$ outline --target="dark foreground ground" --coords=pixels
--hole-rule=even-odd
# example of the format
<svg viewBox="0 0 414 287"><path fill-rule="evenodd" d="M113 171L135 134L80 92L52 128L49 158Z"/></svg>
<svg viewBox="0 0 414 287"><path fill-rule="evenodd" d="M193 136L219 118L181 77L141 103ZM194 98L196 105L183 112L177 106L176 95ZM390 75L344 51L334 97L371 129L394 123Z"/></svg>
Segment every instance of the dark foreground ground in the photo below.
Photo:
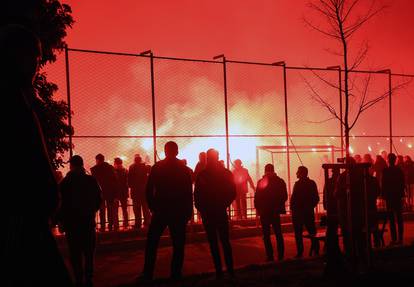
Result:
<svg viewBox="0 0 414 287"><path fill-rule="evenodd" d="M166 279L169 275L171 252L171 247L163 246L159 248L155 273L156 280L151 284L136 284L135 279L142 270L144 258L144 251L142 247L121 248L117 246L108 249L98 248L96 256L94 281L96 287L107 286L351 286L388 286L392 287L401 286L414 286L414 221L405 223L405 230L404 247L379 249L375 253L375 266L370 272L357 276L346 274L332 278L323 277L324 263L322 258L312 258L306 257L302 260L292 260L296 253L296 248L293 233L289 232L284 233L285 243L285 261L269 264L264 264L265 253L261 236L253 236L242 238L233 238L232 243L235 266L237 270L235 279L226 278L219 281L215 280L214 269L210 255L208 244L204 241L188 242L185 251L185 259L183 271L185 277L183 281L177 282L170 282ZM305 239L305 256L309 248L309 241ZM389 243L389 232L385 236L386 245Z"/></svg>
<svg viewBox="0 0 414 287"><path fill-rule="evenodd" d="M216 280L212 274L201 274L190 276L179 282L170 282L165 279L160 279L150 284L138 284L134 283L122 285L123 286L234 286L293 286L297 287L308 286L316 286L320 287L329 286L368 286L386 286L390 287L399 286L414 286L414 246L410 247L398 248L383 250L375 255L375 266L369 271L355 275L348 273L329 277L324 275L324 264L322 258L316 258L301 260L289 260L279 263L255 265L247 266L238 270L235 278L227 278L220 280Z"/></svg>

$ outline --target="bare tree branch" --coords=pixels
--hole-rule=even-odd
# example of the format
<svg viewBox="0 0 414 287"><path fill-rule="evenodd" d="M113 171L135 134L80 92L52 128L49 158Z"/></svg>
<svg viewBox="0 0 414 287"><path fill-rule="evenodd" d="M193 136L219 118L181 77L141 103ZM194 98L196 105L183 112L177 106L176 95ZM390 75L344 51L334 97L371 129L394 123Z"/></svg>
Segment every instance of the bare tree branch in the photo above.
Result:
<svg viewBox="0 0 414 287"><path fill-rule="evenodd" d="M319 79L319 80L323 82L327 85L339 91L339 86L336 85L332 83L325 79L316 72L313 70L310 71ZM341 92L344 92L343 88L342 90L341 88Z"/></svg>
<svg viewBox="0 0 414 287"><path fill-rule="evenodd" d="M301 75L304 81L305 82L312 93L313 96L311 96L315 101L327 109L330 114L335 118L341 122L342 125L344 123L338 115L335 109L331 104L324 100L309 82L306 78Z"/></svg>
<svg viewBox="0 0 414 287"><path fill-rule="evenodd" d="M318 121L311 121L307 120L308 123L317 124L319 124L331 121L331 120L335 120L338 119L334 116L329 118L328 118L324 120Z"/></svg>
<svg viewBox="0 0 414 287"><path fill-rule="evenodd" d="M355 69L364 61L368 53L369 49L369 47L367 43L365 43L361 48L355 58L354 62L351 66L350 70L354 70Z"/></svg>
<svg viewBox="0 0 414 287"><path fill-rule="evenodd" d="M319 28L314 25L309 21L305 18L303 18L303 20L306 24L307 25L313 29L329 37L336 39L340 39L340 36L334 34L330 32L325 31Z"/></svg>

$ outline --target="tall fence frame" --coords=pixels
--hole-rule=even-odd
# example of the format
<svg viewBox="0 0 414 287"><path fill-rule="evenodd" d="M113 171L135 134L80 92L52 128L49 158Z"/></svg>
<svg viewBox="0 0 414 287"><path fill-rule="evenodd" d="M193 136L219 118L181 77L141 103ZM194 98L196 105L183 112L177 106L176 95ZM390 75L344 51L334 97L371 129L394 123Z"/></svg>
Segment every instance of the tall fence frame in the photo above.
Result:
<svg viewBox="0 0 414 287"><path fill-rule="evenodd" d="M244 61L229 60L223 55L217 56L210 60L157 56L150 50L138 54L100 51L70 48L66 45L65 50L66 95L69 113L68 122L72 127L71 83L70 70L70 52L99 54L147 58L150 64L152 128L152 135L136 136L125 136L121 135L107 136L97 136L91 135L85 136L69 135L69 141L71 145L69 155L73 155L72 145L73 139L80 138L151 138L153 146L153 158L155 163L158 159L157 148L157 139L163 138L192 137L220 137L225 138L226 144L226 167L230 168L230 160L231 148L229 144L229 139L233 137L252 137L259 136L280 138L284 138L286 142L286 164L289 195L291 191L291 181L290 150L293 143L292 138L309 137L317 137L321 135L309 135L291 134L289 130L289 94L287 85L288 81L288 71L292 71L296 70L319 71L334 73L338 74L340 114L341 120L343 116L343 101L342 84L344 71L340 66L320 67L289 66L283 61L279 61L272 63L267 63ZM223 99L224 103L223 107L224 111L225 133L212 135L190 135L186 136L172 135L157 135L156 103L155 101L157 94L157 84L154 77L154 71L156 67L154 64L154 59L158 59L174 61L183 61L207 63L213 63L218 65L222 65L223 73ZM283 90L284 112L285 129L284 134L246 135L234 134L230 134L229 129L229 119L227 81L227 63L236 64L262 66L267 66L271 68L282 70L283 80ZM392 107L392 77L401 77L414 78L414 74L409 74L393 73L390 69L378 71L358 70L352 70L348 73L377 74L383 74L388 75L388 133L385 135L371 136L357 135L354 137L385 137L389 138L389 152L393 152L393 139L397 137L414 137L414 135L393 135ZM344 138L343 125L339 122L338 134L332 135L323 135L324 137L329 136L339 137L341 146L340 151L342 158L344 153Z"/></svg>

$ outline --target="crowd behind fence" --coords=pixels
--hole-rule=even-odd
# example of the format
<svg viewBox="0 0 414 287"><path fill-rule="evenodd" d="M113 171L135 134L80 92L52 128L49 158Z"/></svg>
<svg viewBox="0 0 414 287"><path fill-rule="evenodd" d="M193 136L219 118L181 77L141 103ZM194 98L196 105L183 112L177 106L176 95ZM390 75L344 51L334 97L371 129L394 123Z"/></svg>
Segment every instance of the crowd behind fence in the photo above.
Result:
<svg viewBox="0 0 414 287"><path fill-rule="evenodd" d="M139 54L74 49L66 47L64 65L51 70L49 75L59 83L60 97L67 100L69 109L74 112L68 118L76 133L68 138L73 146L68 155L79 154L90 164L97 153L103 153L109 159L121 156L127 163L136 152L141 154L149 165L163 157L162 148L166 141L173 140L180 146L181 156L187 159L190 167L194 168L198 153L212 147L218 150L227 167L231 168L232 162L238 158L242 159L256 183L260 179L265 163L274 162L277 174L286 180L289 196L295 179L295 172L298 166L307 165L311 176L317 183L321 195L323 185L322 164L334 162L344 154L344 138L342 126L338 120L326 120L332 116L316 101L312 92L317 91L343 118L344 106L343 80L345 71L339 67L308 67L290 66L285 62L264 63L230 60L223 55L207 60L155 56L150 50ZM413 157L414 133L413 125L414 85L410 82L414 75L395 73L390 70L373 71L353 70L348 73L363 78L372 75L368 98L380 94L387 95L362 114L351 134L351 147L353 154L370 154L375 157L382 150ZM250 193L249 202L250 218L256 217ZM404 82L408 82L400 90L392 89ZM325 82L336 83L337 87L328 86ZM354 84L358 87L358 81L363 81L356 77ZM350 101L357 106L359 98Z"/></svg>

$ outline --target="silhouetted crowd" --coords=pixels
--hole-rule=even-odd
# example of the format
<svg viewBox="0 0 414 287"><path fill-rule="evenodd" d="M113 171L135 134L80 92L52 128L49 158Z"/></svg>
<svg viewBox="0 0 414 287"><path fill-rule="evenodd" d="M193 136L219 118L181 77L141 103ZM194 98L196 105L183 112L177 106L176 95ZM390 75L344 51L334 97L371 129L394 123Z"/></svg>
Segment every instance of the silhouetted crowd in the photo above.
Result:
<svg viewBox="0 0 414 287"><path fill-rule="evenodd" d="M255 190L254 204L261 223L266 254L266 261L275 261L271 238L271 229L275 233L277 245L277 260L284 260L284 242L280 215L286 214L287 189L285 181L277 175L272 164L266 164L263 176L255 186L247 170L239 159L234 161L232 171L226 169L216 150L212 149L199 154L199 160L194 171L188 167L186 161L177 158L179 148L175 142L168 142L165 146L165 159L158 162L152 167L144 163L139 155L135 155L134 162L127 170L120 158L114 158L114 165L107 163L102 153L96 156L96 165L91 168L91 175L86 174L81 156L73 156L70 161L70 172L61 180L62 205L60 218L68 243L77 281L92 280L93 256L95 245L95 212L99 211L101 232L105 230L106 217L109 230L119 229L118 208L122 209L124 227L128 225L127 201L130 189L135 219L135 228L148 227L143 273L138 280L152 280L159 240L167 226L172 240L173 254L171 265L171 279L180 279L183 264L187 222L194 221L193 204L197 210L205 230L217 276L224 277L219 243L222 247L227 272L230 276L234 275L232 250L229 235L229 215L232 205L236 219L247 219L247 202L248 185ZM377 199L382 196L386 203L385 220L389 220L392 244L403 244L403 220L402 215L404 200L412 191L413 163L408 155L401 164L402 157L397 158L394 154L388 154L387 161L379 155L374 162L368 154L361 158L357 155L346 161L356 168L342 170L334 168L324 187L323 205L327 213L326 217L327 225L326 236L318 235L314 211L320 200L316 182L308 177L308 169L304 166L299 167L296 174L298 179L295 183L290 198L290 208L297 249L296 258L302 258L304 253L303 228L307 231L311 244L310 254L319 255L321 238L327 241L327 252L332 260L339 260L341 252L339 246L339 229L343 238L345 254L355 251L360 257L365 255L367 247L364 223L368 222L368 237L372 236L375 248L383 245L383 231L378 224L381 213L377 209ZM367 163L365 172L357 163ZM78 269L84 256L84 269Z"/></svg>
<svg viewBox="0 0 414 287"><path fill-rule="evenodd" d="M21 169L22 162L29 172L25 178L10 178L18 192L6 193L5 202L20 202L23 208L17 214L14 208L5 212L6 235L1 237L6 286L72 286L71 280L49 227L51 217L56 217L65 234L77 286L92 286L96 240L96 213L99 212L102 231L107 218L109 231L119 229L118 208L122 208L123 224L127 224L129 219L127 204L129 192L133 202L136 228L148 227L143 270L138 279L142 281L152 280L160 238L167 226L172 240L173 255L171 265L171 279L182 278L187 223L193 219L193 204L200 214L218 279L224 276L219 245L221 245L227 273L234 277L234 265L229 230L229 209L232 204L238 219L246 219L248 185L255 190L254 205L260 218L267 261L274 261L273 249L270 237L272 229L276 235L278 260L284 259L284 242L280 215L286 213L287 190L285 181L277 175L272 164L266 164L263 176L255 186L248 172L240 160L236 160L232 171L226 169L215 148L200 154L199 161L193 173L184 161L177 158L179 150L177 144L171 141L166 143L164 149L166 157L150 167L137 155L128 170L124 167L121 158L115 158L113 166L106 162L102 154L96 155L96 165L91 168L91 175L85 169L82 157L76 155L70 158L70 170L60 182L58 187L46 150L44 137L32 102L34 97L33 80L38 70L41 47L39 40L29 31L20 26L12 25L0 29L0 59L4 67L0 82L7 96L3 99L13 112L3 122L13 121L13 125L5 125L14 150L25 151L18 154L6 153L8 168L13 171ZM377 198L382 195L386 203L386 219L390 220L391 244L402 244L404 227L402 213L406 196L412 204L414 180L414 165L410 157L398 157L392 153L385 156L377 156L375 163L370 156L347 158L346 163L354 166L341 171L334 168L324 187L324 206L327 211L327 254L332 260L340 261L339 236L338 232L339 226L343 237L345 253L356 253L362 256L368 249L370 243L363 239L372 236L376 246L380 246L383 237L378 227ZM304 255L303 226L307 229L312 252L319 254L319 242L314 211L319 199L317 184L308 177L308 168L300 166L290 199L290 206L298 259ZM357 162L369 163L367 170Z"/></svg>

